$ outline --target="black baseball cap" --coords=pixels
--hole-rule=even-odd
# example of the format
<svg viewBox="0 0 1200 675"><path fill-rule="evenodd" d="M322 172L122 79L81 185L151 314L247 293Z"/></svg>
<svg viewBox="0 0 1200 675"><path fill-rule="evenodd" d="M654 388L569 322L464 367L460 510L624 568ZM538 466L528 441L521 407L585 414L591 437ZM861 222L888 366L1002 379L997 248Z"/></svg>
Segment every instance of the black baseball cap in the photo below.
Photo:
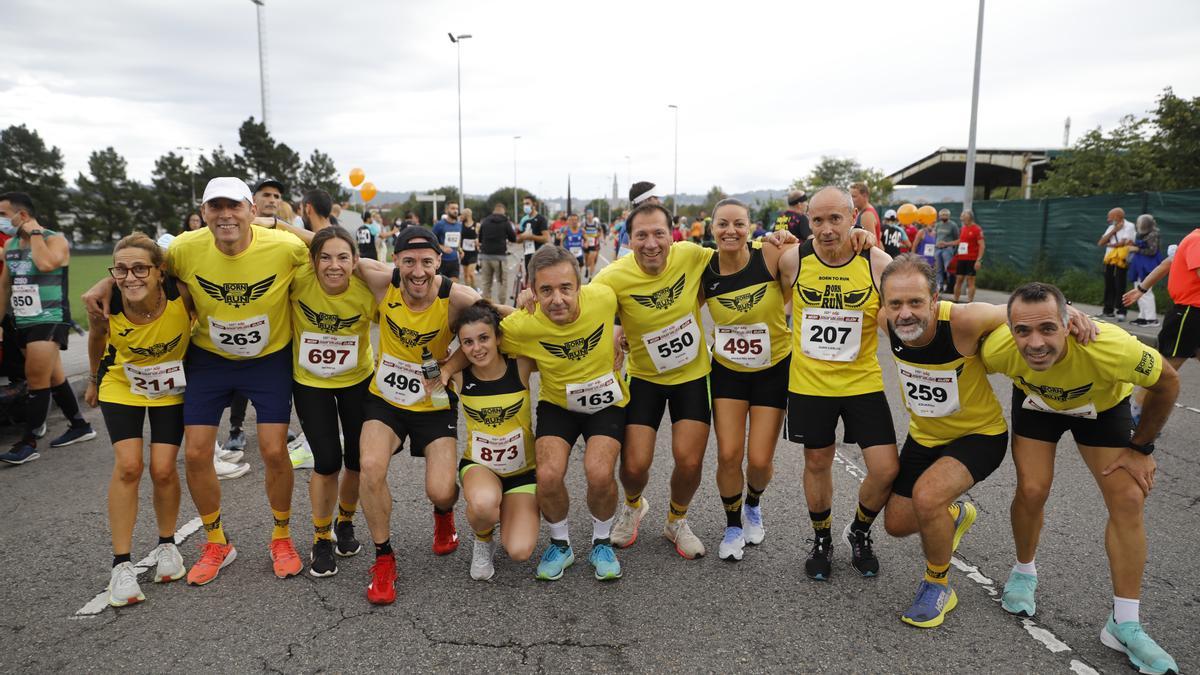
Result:
<svg viewBox="0 0 1200 675"><path fill-rule="evenodd" d="M403 251L426 248L441 253L436 236L428 227L416 225L410 225L399 232L396 236L394 244L394 252L399 253ZM426 241L412 241L422 239Z"/></svg>
<svg viewBox="0 0 1200 675"><path fill-rule="evenodd" d="M256 194L265 187L274 187L279 190L280 194L282 195L287 193L287 189L285 184L277 179L269 178L264 178L255 185L253 189L253 193Z"/></svg>

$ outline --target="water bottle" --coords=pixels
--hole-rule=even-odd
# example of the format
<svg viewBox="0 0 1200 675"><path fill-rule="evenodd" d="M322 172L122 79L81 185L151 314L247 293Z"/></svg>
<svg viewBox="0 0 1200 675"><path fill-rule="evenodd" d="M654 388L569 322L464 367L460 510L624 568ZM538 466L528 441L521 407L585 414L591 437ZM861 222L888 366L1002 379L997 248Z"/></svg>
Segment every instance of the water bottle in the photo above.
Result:
<svg viewBox="0 0 1200 675"><path fill-rule="evenodd" d="M429 395L431 404L437 409L449 409L449 396L440 381L440 366L427 347L422 348L422 371L424 379L436 382L430 388Z"/></svg>

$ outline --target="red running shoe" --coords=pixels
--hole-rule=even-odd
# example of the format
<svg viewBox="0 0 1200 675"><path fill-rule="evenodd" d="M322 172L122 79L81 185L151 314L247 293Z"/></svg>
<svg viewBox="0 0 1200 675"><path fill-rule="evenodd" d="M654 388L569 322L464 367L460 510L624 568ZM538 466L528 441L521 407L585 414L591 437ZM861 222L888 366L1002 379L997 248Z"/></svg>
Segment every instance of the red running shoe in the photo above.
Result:
<svg viewBox="0 0 1200 675"><path fill-rule="evenodd" d="M236 551L231 543L221 544L208 542L204 544L200 558L193 565L187 576L187 583L191 585L204 585L215 579L221 569L231 563L236 557Z"/></svg>
<svg viewBox="0 0 1200 675"><path fill-rule="evenodd" d="M459 539L456 529L455 520L453 511L444 514L434 511L434 535L432 547L434 553L439 556L447 555L456 551L459 545Z"/></svg>
<svg viewBox="0 0 1200 675"><path fill-rule="evenodd" d="M367 590L367 598L370 603L380 605L386 605L391 604L395 601L396 595L395 583L397 578L395 557L393 553L388 553L377 557L370 569L371 581Z"/></svg>

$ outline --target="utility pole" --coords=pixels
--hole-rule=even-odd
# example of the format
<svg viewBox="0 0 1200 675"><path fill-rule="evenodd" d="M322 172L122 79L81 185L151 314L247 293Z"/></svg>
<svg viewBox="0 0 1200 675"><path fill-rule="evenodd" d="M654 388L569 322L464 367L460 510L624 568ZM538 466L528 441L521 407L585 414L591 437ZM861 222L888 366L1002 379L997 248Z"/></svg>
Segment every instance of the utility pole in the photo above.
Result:
<svg viewBox="0 0 1200 675"><path fill-rule="evenodd" d="M473 36L469 34L462 34L456 35L452 32L448 34L451 42L455 44L457 48L457 82L458 104L458 143L459 165L459 193L460 209L466 206L463 184L463 161L462 138L462 117L461 113L462 109L461 82L461 44L463 40L469 39Z"/></svg>
<svg viewBox="0 0 1200 675"><path fill-rule="evenodd" d="M968 211L972 207L976 158L976 136L978 103L980 80L982 41L984 22L984 10L985 0L979 0L979 6L975 55L971 110L968 147L965 174L963 209Z"/></svg>
<svg viewBox="0 0 1200 675"><path fill-rule="evenodd" d="M677 181L678 175L678 115L679 109L677 105L669 103L668 107L674 110L674 175L672 199L672 217L676 217L678 202L678 185Z"/></svg>
<svg viewBox="0 0 1200 675"><path fill-rule="evenodd" d="M264 11L264 0L250 0L256 7L259 55L260 82L261 116L264 128L268 128L268 93L265 36Z"/></svg>

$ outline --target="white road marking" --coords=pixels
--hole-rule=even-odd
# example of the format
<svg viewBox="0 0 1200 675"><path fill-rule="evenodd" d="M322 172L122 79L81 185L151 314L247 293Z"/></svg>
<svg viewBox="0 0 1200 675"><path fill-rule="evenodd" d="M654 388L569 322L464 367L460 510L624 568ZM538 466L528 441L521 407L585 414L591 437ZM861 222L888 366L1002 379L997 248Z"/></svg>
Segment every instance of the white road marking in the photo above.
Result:
<svg viewBox="0 0 1200 675"><path fill-rule="evenodd" d="M1065 651L1071 651L1070 647L1060 640L1051 632L1042 627L1038 626L1032 619L1024 618L1022 623L1026 631L1036 640L1041 643L1052 652L1057 653Z"/></svg>
<svg viewBox="0 0 1200 675"><path fill-rule="evenodd" d="M72 618L93 618L108 607L108 591L107 587L78 610ZM202 522L198 516L183 525L175 534L175 542L177 546L181 544L191 535L201 528ZM135 564L135 569L138 575L152 568L156 564L152 554Z"/></svg>
<svg viewBox="0 0 1200 675"><path fill-rule="evenodd" d="M1084 675L1099 675L1098 671L1078 660L1073 659L1070 664L1070 671Z"/></svg>

